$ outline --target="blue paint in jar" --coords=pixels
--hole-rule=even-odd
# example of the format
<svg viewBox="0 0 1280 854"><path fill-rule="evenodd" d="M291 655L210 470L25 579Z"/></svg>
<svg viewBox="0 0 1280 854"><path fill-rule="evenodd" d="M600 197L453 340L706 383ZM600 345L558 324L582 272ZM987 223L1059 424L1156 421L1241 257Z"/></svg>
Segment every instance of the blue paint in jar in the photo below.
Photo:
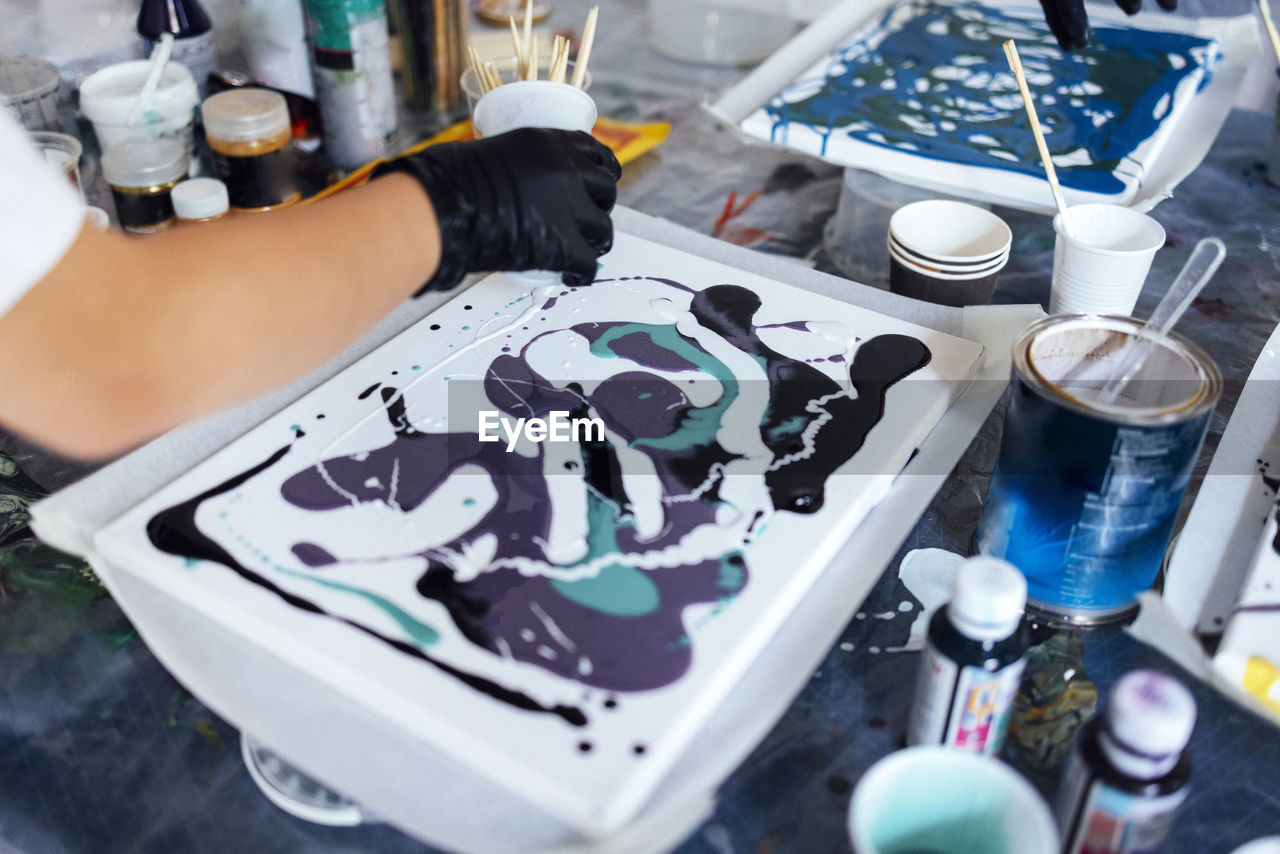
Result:
<svg viewBox="0 0 1280 854"><path fill-rule="evenodd" d="M1154 582L1223 382L1219 369L1203 350L1178 335L1167 336L1155 349L1114 406L1095 401L1125 350L1139 342L1143 323L1130 318L1070 315L1046 318L1025 329L1014 345L1011 390L999 455L976 536L978 551L1012 562L1028 579L1028 608L1054 622L1093 624L1123 619L1135 610L1138 596Z"/></svg>

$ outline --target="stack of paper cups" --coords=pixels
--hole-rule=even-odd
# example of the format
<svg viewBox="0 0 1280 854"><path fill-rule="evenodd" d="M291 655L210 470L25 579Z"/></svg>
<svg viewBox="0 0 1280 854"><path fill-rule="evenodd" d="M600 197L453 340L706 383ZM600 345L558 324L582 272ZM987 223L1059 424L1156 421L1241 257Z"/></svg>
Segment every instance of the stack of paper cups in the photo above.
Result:
<svg viewBox="0 0 1280 854"><path fill-rule="evenodd" d="M1056 236L1050 303L1050 314L1087 313L1129 315L1133 310L1156 252L1165 243L1165 230L1153 217L1128 208L1101 203L1076 205L1068 208L1071 224L1071 236L1066 235L1060 214L1053 219Z"/></svg>
<svg viewBox="0 0 1280 854"><path fill-rule="evenodd" d="M999 273L1008 261L1013 233L1000 217L982 208L958 201L931 199L904 205L890 217L887 240L890 258L890 289L895 293L944 305L959 306L986 304L990 299Z"/></svg>

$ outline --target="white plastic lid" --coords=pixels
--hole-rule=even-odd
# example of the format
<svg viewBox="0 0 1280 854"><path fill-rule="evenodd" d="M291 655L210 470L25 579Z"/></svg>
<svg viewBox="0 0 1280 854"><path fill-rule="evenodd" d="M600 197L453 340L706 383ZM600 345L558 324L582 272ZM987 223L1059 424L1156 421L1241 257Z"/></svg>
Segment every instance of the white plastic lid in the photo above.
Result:
<svg viewBox="0 0 1280 854"><path fill-rule="evenodd" d="M171 191L171 198L176 213L179 218L196 220L219 216L229 210L229 200L227 188L223 182L217 179L201 177L187 180L180 183Z"/></svg>
<svg viewBox="0 0 1280 854"><path fill-rule="evenodd" d="M150 61L141 60L115 64L103 68L86 78L80 87L80 106L83 113L95 124L117 125L126 123L131 116L151 68ZM170 61L164 69L149 109L165 118L184 115L192 111L199 102L198 92L194 78L189 70L179 63Z"/></svg>
<svg viewBox="0 0 1280 854"><path fill-rule="evenodd" d="M1122 748L1151 759L1177 756L1187 744L1196 720L1196 704L1189 690L1176 679L1164 673L1148 670L1138 670L1127 674L1115 683L1107 709L1107 729Z"/></svg>
<svg viewBox="0 0 1280 854"><path fill-rule="evenodd" d="M958 569L954 580L952 596L947 612L949 619L961 633L975 640L997 640L1010 636L1017 627L1026 605L1026 581L1021 572L1008 562L994 557L976 556L966 560Z"/></svg>
<svg viewBox="0 0 1280 854"><path fill-rule="evenodd" d="M174 139L157 139L153 140L131 140L112 146L102 155L101 166L104 177L112 186L137 188L161 185L185 177L190 164L186 146Z"/></svg>
<svg viewBox="0 0 1280 854"><path fill-rule="evenodd" d="M248 87L228 90L207 98L202 105L202 115L206 133L209 137L230 142L243 142L273 137L292 128L286 100L280 93L267 89Z"/></svg>

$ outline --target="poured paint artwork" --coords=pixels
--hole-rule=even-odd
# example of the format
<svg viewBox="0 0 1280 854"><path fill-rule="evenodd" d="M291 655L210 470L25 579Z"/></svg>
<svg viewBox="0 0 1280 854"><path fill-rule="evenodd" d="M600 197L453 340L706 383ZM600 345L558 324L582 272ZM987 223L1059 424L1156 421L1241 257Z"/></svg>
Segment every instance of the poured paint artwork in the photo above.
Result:
<svg viewBox="0 0 1280 854"><path fill-rule="evenodd" d="M501 276L490 277L264 423L105 528L96 539L102 554L205 612L567 822L598 831L631 818L932 428L976 366L980 346L621 234L592 287L524 290Z"/></svg>
<svg viewBox="0 0 1280 854"><path fill-rule="evenodd" d="M1049 197L1030 125L1001 45L1015 38L1059 179L1071 202L1098 201L1126 202L1135 195L1154 161L1175 138L1179 118L1208 79L1209 69L1220 55L1216 41L1185 33L1143 29L1094 17L1089 47L1067 55L1059 50L1038 5L993 7L977 3L907 0L896 4L743 121L742 128L754 135L843 164L899 175L928 175L932 181L960 190L997 179L1010 185L1004 195L1041 207Z"/></svg>

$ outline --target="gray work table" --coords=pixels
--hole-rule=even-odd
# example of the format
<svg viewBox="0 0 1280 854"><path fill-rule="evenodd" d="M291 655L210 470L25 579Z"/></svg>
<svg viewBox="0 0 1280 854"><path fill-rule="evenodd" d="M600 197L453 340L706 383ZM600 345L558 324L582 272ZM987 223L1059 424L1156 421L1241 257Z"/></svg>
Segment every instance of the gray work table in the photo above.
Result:
<svg viewBox="0 0 1280 854"><path fill-rule="evenodd" d="M79 562L37 544L24 526L23 504L46 489L63 486L88 470L11 440L2 446L37 483L0 465L0 852L405 852L430 850L386 825L339 829L310 825L285 814L260 796L241 763L237 733L184 691L163 669ZM781 721L721 789L716 814L678 849L683 854L848 852L844 823L850 790L868 765L900 745L918 654L886 651L903 643L919 604L895 576L899 558L910 549L932 547L967 552L999 441L1001 408L997 408L870 595ZM743 70L707 68L664 58L645 42L643 4L604 3L592 67L601 115L628 121L670 121L674 129L664 145L625 168L620 202L707 234L798 258L836 273L820 242L840 192L842 170L802 156L742 142L698 106L742 77ZM1158 256L1148 282L1168 282L1198 238L1215 233L1228 244L1228 261L1179 327L1216 359L1228 381L1200 462L1205 469L1255 358L1280 318L1280 190L1265 183L1262 161L1271 137L1271 117L1236 111L1203 165L1153 212L1166 228L1170 243ZM1280 730L1197 683L1200 718L1193 741L1194 788L1164 851L1196 853L1227 851L1250 838L1280 832ZM1047 302L1053 238L1047 217L1000 209L1016 236L995 303ZM1160 654L1113 627L1084 635L1084 667L1102 695L1117 676L1138 665L1178 670ZM558 2L552 21L556 26L578 26L587 4ZM1149 286L1135 313L1145 317L1161 294Z"/></svg>

